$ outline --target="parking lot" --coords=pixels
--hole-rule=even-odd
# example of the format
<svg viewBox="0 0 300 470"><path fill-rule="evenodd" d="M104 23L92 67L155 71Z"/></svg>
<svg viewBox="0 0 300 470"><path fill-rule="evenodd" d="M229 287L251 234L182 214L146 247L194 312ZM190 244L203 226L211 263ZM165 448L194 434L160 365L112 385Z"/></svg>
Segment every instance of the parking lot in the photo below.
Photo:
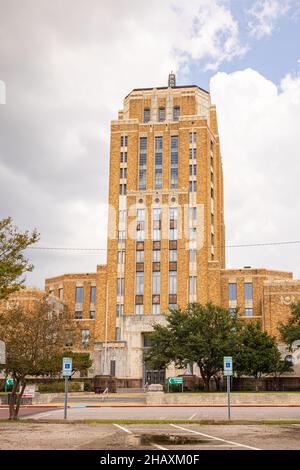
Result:
<svg viewBox="0 0 300 470"><path fill-rule="evenodd" d="M280 449L285 450L300 449L300 425L234 425L168 424L119 424L115 423L107 424L35 423L28 423L24 421L16 423L0 422L0 431L1 435L0 446L1 450L47 449L52 450L120 450L200 450L263 450Z"/></svg>

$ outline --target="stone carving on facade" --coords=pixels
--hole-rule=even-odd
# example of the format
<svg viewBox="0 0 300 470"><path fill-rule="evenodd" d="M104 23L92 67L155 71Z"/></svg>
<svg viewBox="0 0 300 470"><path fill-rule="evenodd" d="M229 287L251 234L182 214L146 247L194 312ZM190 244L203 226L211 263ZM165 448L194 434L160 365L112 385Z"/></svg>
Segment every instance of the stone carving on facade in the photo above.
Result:
<svg viewBox="0 0 300 470"><path fill-rule="evenodd" d="M296 302L294 301L296 300L294 295L290 295L292 296L281 296L280 298L280 302L282 305L286 305L287 306L291 305Z"/></svg>

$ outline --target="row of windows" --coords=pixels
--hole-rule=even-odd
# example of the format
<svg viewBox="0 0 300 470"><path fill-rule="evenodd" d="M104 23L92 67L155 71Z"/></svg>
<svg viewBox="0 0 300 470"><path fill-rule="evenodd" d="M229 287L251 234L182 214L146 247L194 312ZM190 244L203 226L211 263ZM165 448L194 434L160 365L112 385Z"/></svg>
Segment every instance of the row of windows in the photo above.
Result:
<svg viewBox="0 0 300 470"><path fill-rule="evenodd" d="M166 111L165 107L159 107L158 110L157 116L157 120L160 122L164 122L166 119ZM144 110L143 115L143 119L144 123L148 123L151 119L151 109L147 106ZM174 121L178 121L180 116L180 107L178 106L174 106L173 109L173 119Z"/></svg>
<svg viewBox="0 0 300 470"><path fill-rule="evenodd" d="M76 287L75 298L76 303L78 304L82 304L83 302L83 287ZM96 286L91 286L90 289L90 303L94 304L96 299Z"/></svg>
<svg viewBox="0 0 300 470"><path fill-rule="evenodd" d="M253 284L249 282L245 282L247 283L244 283L244 297L246 301L252 301L253 299ZM230 283L228 284L228 288L229 300L232 301L236 301L237 299L237 284L235 283Z"/></svg>
<svg viewBox="0 0 300 470"><path fill-rule="evenodd" d="M90 330L86 328L85 328L81 330L81 346L85 348L89 346L90 340ZM73 345L73 332L69 331L66 336L65 345L67 347L72 347Z"/></svg>

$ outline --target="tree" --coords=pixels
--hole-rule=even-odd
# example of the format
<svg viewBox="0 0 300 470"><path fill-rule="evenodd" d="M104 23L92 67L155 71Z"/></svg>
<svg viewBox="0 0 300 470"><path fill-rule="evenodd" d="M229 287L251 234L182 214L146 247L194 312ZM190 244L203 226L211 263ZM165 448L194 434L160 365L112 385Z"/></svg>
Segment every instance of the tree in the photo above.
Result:
<svg viewBox="0 0 300 470"><path fill-rule="evenodd" d="M167 318L167 326L154 325L154 330L151 334L151 346L146 354L145 359L149 364L158 367L167 366L172 362L178 367L185 367L189 363L197 363L207 391L210 389L210 381L212 377L217 378L223 367L223 357L230 354L232 355L236 347L236 332L238 324L238 320L230 314L228 310L222 308L209 303L205 306L197 303L193 303L188 305L186 309L172 309Z"/></svg>
<svg viewBox="0 0 300 470"><path fill-rule="evenodd" d="M6 342L6 351L7 355L5 369L6 374L11 374L14 380L13 388L10 398L10 419L17 419L20 405L28 376L36 375L40 375L45 363L54 357L63 353L66 335L66 331L70 329L71 322L67 309L53 299L44 297L35 301L34 306L26 307L23 305L17 304L4 308L0 311L0 337Z"/></svg>
<svg viewBox="0 0 300 470"><path fill-rule="evenodd" d="M290 349L292 349L292 345L295 340L300 340L300 303L296 303L291 306L291 314L286 323L281 323L278 328L281 335L281 339L288 345Z"/></svg>
<svg viewBox="0 0 300 470"><path fill-rule="evenodd" d="M238 337L238 347L234 359L234 370L240 375L245 375L255 377L255 382L256 390L258 390L258 381L263 375L268 374L283 372L283 368L291 370L289 364L282 364L280 351L279 350L275 338L262 331L261 326L259 322L251 322L249 323L245 323L240 329Z"/></svg>
<svg viewBox="0 0 300 470"><path fill-rule="evenodd" d="M31 234L27 231L23 232L19 232L17 228L12 223L12 219L9 217L0 220L0 300L5 299L12 293L22 288L24 281L24 277L22 277L25 272L32 271L33 267L24 256L22 252L29 246L35 243L39 240L39 235L35 229Z"/></svg>
<svg viewBox="0 0 300 470"><path fill-rule="evenodd" d="M79 371L87 371L92 365L92 361L89 353L83 353L67 351L62 354L52 356L51 358L47 358L41 365L40 372L38 375L45 375L55 377L59 376L61 374L62 366L62 357L68 357L72 358L72 375Z"/></svg>

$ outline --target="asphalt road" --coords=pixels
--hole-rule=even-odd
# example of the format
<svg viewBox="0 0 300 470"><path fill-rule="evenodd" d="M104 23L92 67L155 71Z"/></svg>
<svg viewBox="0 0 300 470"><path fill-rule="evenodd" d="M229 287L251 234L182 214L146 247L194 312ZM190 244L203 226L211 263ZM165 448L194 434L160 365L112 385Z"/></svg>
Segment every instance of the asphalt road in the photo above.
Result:
<svg viewBox="0 0 300 470"><path fill-rule="evenodd" d="M19 416L22 417L33 415L39 413L46 412L44 411L49 411L49 408L48 408L41 406L42 407L35 408L25 407L21 407L19 412ZM0 408L0 419L8 419L9 415L9 412L8 408Z"/></svg>
<svg viewBox="0 0 300 470"><path fill-rule="evenodd" d="M162 420L166 419L177 420L212 420L227 420L227 407L153 407L139 406L135 407L129 406L107 406L87 407L81 403L77 405L70 405L68 412L68 419L74 420L78 419L110 419L115 420L126 419L149 420L153 419ZM231 418L234 420L300 420L300 406L298 407L231 407ZM35 411L31 418L35 419L63 419L63 409L48 409Z"/></svg>
<svg viewBox="0 0 300 470"><path fill-rule="evenodd" d="M280 449L285 450L300 449L300 426L292 425L222 425L178 424L133 424L129 425L107 424L42 423L38 422L31 423L14 423L8 422L0 423L0 432L1 436L0 445L1 450L45 449L54 450L64 449L69 450L156 450L211 450L215 451L222 450L267 450Z"/></svg>

